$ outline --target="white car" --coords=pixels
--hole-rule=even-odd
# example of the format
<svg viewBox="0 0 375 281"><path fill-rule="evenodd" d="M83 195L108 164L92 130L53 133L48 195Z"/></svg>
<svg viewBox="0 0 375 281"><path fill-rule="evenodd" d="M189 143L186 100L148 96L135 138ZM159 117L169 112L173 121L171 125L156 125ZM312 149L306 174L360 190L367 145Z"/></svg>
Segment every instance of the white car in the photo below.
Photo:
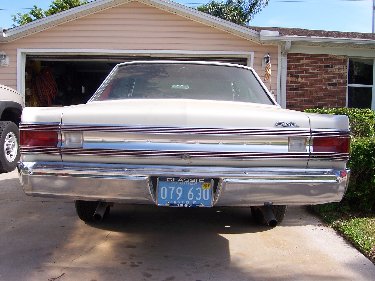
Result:
<svg viewBox="0 0 375 281"><path fill-rule="evenodd" d="M117 65L88 102L84 104L59 108L24 108L20 127L21 145L20 180L26 194L34 196L63 197L75 200L77 213L82 220L89 221L102 218L114 203L145 204L174 207L213 207L218 206L251 207L256 220L274 226L283 219L287 205L319 204L341 200L347 187L349 174L346 165L349 155L350 136L348 118L344 116L310 114L283 109L277 104L252 68L224 63L168 61L137 61Z"/></svg>

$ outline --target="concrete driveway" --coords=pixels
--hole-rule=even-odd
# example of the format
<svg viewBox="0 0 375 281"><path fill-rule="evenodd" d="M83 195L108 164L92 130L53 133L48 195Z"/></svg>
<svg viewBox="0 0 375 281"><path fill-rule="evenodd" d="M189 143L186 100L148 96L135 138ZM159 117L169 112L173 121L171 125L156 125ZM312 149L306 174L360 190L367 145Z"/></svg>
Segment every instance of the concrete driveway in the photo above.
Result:
<svg viewBox="0 0 375 281"><path fill-rule="evenodd" d="M98 225L88 225L79 220L75 213L74 203L60 200L33 198L25 196L18 182L16 172L0 175L0 280L43 280L47 281L80 280L94 281L109 280L299 280L375 280L375 266L361 254L349 245L332 230L321 225L320 221L300 207L290 207L286 218L282 225L272 229L257 226L252 223L249 209L180 209L158 208L151 206L129 206L117 205L112 209L110 220Z"/></svg>

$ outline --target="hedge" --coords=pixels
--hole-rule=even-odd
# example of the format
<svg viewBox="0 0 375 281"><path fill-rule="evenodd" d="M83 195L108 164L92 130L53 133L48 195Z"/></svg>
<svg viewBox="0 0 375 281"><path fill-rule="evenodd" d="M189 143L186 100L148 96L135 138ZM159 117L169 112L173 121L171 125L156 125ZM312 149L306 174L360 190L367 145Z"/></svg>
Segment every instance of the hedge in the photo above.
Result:
<svg viewBox="0 0 375 281"><path fill-rule="evenodd" d="M351 169L351 173L349 182L349 186L344 198L344 201L356 208L363 211L375 211L375 111L368 109L340 108L322 108L318 109L307 109L306 112L315 113L348 115L352 134L350 158L347 166Z"/></svg>
<svg viewBox="0 0 375 281"><path fill-rule="evenodd" d="M351 131L351 135L355 138L364 137L375 137L375 111L368 109L346 108L317 108L313 109L306 109L305 112L325 114L347 115L349 119Z"/></svg>
<svg viewBox="0 0 375 281"><path fill-rule="evenodd" d="M358 138L352 140L350 158L348 166L351 170L351 172L348 189L346 193L345 198L352 206L356 206L360 209L366 211L375 211L375 138Z"/></svg>

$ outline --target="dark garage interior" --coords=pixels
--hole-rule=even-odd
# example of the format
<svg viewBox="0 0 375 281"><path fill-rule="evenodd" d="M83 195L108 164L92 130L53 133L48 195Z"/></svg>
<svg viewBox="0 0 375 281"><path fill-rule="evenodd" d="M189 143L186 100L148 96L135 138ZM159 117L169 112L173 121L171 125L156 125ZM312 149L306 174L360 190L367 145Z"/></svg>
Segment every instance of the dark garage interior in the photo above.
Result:
<svg viewBox="0 0 375 281"><path fill-rule="evenodd" d="M114 66L118 63L135 60L159 60L164 59L187 60L199 60L228 62L246 65L247 59L241 58L205 57L206 58L192 57L183 57L163 58L139 56L133 57L85 56L80 56L64 55L60 56L38 55L26 55L25 85L26 99L26 106L62 106L85 103L94 93Z"/></svg>

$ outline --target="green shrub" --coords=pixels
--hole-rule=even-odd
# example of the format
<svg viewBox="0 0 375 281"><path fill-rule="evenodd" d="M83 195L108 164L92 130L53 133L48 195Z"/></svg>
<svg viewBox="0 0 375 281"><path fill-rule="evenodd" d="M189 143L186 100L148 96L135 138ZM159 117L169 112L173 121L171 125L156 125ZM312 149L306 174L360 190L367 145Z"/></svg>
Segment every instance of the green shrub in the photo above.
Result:
<svg viewBox="0 0 375 281"><path fill-rule="evenodd" d="M349 119L351 129L351 133L353 137L375 137L375 111L369 109L347 108L317 108L315 109L306 109L305 112L325 114L347 115Z"/></svg>
<svg viewBox="0 0 375 281"><path fill-rule="evenodd" d="M344 198L344 201L357 209L365 211L375 211L375 111L368 109L342 108L325 108L321 109L309 109L305 112L327 114L348 115L350 124L352 137L350 159L347 166L351 169L351 173L349 182L349 186Z"/></svg>
<svg viewBox="0 0 375 281"><path fill-rule="evenodd" d="M345 199L353 206L366 211L375 210L375 138L358 138L352 140L350 158L348 166L351 170L351 172L348 189L345 195Z"/></svg>

